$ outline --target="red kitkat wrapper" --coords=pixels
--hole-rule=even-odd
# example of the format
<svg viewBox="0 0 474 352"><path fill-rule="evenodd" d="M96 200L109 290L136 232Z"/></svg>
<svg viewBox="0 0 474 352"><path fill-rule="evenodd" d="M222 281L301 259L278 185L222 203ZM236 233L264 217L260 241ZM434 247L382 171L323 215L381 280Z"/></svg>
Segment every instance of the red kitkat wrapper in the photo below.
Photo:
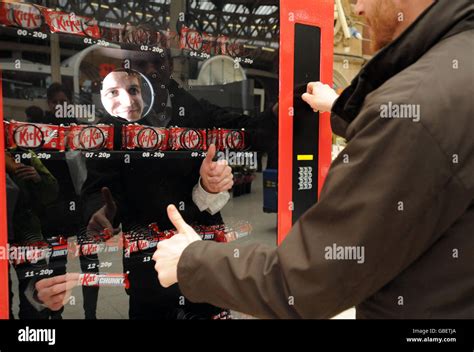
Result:
<svg viewBox="0 0 474 352"><path fill-rule="evenodd" d="M168 139L169 133L167 129L163 128L133 124L122 126L122 143L123 149L130 149L159 150L163 151L168 149Z"/></svg>
<svg viewBox="0 0 474 352"><path fill-rule="evenodd" d="M46 22L52 32L59 32L91 37L97 39L101 38L99 27L97 21L94 19L82 16L75 15L74 13L70 13L44 8L42 12Z"/></svg>
<svg viewBox="0 0 474 352"><path fill-rule="evenodd" d="M174 127L170 129L170 148L173 150L192 150L203 151L207 150L207 146L206 137L207 137L206 130L202 129L193 129L181 127Z"/></svg>
<svg viewBox="0 0 474 352"><path fill-rule="evenodd" d="M22 28L27 29L37 29L43 24L43 20L39 9L31 4L14 2L0 2L0 24L8 26L13 26Z"/></svg>
<svg viewBox="0 0 474 352"><path fill-rule="evenodd" d="M129 288L128 274L125 273L121 274L113 274L109 273L105 274L87 273L83 273L79 275L78 283L79 285L88 287L92 286L99 287L123 287L127 289Z"/></svg>
<svg viewBox="0 0 474 352"><path fill-rule="evenodd" d="M72 125L67 128L67 145L70 150L113 150L114 136L114 130L113 125L99 124L97 125Z"/></svg>
<svg viewBox="0 0 474 352"><path fill-rule="evenodd" d="M64 151L65 149L65 127L63 126L44 124L19 122L12 120L9 125L8 129L7 146L9 148L14 148L18 147L26 149L34 149Z"/></svg>
<svg viewBox="0 0 474 352"><path fill-rule="evenodd" d="M229 149L232 150L244 150L246 147L245 134L244 130L220 129L219 130L219 143L221 150Z"/></svg>

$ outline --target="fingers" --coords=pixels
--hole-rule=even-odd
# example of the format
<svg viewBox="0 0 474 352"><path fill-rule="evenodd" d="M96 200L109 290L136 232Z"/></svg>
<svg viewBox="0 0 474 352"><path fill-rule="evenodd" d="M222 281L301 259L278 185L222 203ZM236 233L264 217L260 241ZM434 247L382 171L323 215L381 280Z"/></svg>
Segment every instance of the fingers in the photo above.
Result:
<svg viewBox="0 0 474 352"><path fill-rule="evenodd" d="M69 285L70 286L67 281L62 283L51 286L38 291L38 297L41 301L45 302L49 300L54 296L56 296L62 294L67 291Z"/></svg>
<svg viewBox="0 0 474 352"><path fill-rule="evenodd" d="M155 269L157 273L158 277L158 279L162 287L167 288L174 284L174 280L170 279L172 277L176 277L177 275L175 267L173 261L167 261L165 260L160 263L156 263L155 265Z"/></svg>
<svg viewBox="0 0 474 352"><path fill-rule="evenodd" d="M56 310L60 309L64 304L65 300L67 300L68 296L73 288L78 285L78 281L80 276L78 273L73 273L71 274L67 274L41 280L36 283L35 287L38 292L38 299L51 309Z"/></svg>
<svg viewBox="0 0 474 352"><path fill-rule="evenodd" d="M317 106L317 101L315 96L308 93L304 93L302 96L303 101L304 101L311 106L311 107L315 112L319 110Z"/></svg>
<svg viewBox="0 0 474 352"><path fill-rule="evenodd" d="M227 160L223 159L213 163L217 166L212 170L202 168L201 171L202 185L206 192L213 193L218 193L226 191L230 189L233 185L233 179L232 168L228 164Z"/></svg>
<svg viewBox="0 0 474 352"><path fill-rule="evenodd" d="M179 212L174 205L169 205L167 208L168 217L179 233L184 233L188 230L189 226L184 220Z"/></svg>
<svg viewBox="0 0 474 352"><path fill-rule="evenodd" d="M313 96L309 93L304 93L302 96L303 101L304 101L309 104L310 104L310 103L312 100Z"/></svg>
<svg viewBox="0 0 474 352"><path fill-rule="evenodd" d="M179 233L168 239L161 241L157 244L157 248L153 256L153 260L156 262L155 269L158 274L158 279L163 287L167 287L172 285L178 281L177 274L177 269L179 261L184 250L193 242L202 240L200 236L195 232L193 228L186 224L174 205L170 205L168 208L168 215L171 221L177 229Z"/></svg>
<svg viewBox="0 0 474 352"><path fill-rule="evenodd" d="M60 284L66 282L66 274L58 276L57 276L50 278L43 279L36 282L35 287L38 291L54 285L56 284Z"/></svg>
<svg viewBox="0 0 474 352"><path fill-rule="evenodd" d="M156 262L158 260L159 252L160 251L156 250L155 251L152 257L152 260ZM156 266L155 264L155 268L156 270Z"/></svg>
<svg viewBox="0 0 474 352"><path fill-rule="evenodd" d="M322 84L319 80L318 82L310 82L307 86L307 93L311 94L312 95L316 89L322 86L323 86L323 82Z"/></svg>
<svg viewBox="0 0 474 352"><path fill-rule="evenodd" d="M39 176L36 172L32 171L34 172L29 171L25 171L16 175L17 177L18 178L23 180L32 179L37 179Z"/></svg>
<svg viewBox="0 0 474 352"><path fill-rule="evenodd" d="M68 273L63 275L55 276L50 278L42 279L37 282L36 281L35 288L38 290L44 289L49 287L68 282L77 282L80 276L78 273Z"/></svg>
<svg viewBox="0 0 474 352"><path fill-rule="evenodd" d="M99 232L105 229L109 229L113 232L113 227L111 223L104 214L100 212L96 212L92 217L89 223L90 230L98 230L98 233Z"/></svg>
<svg viewBox="0 0 474 352"><path fill-rule="evenodd" d="M218 193L227 191L232 188L233 184L234 184L233 180L233 176L232 174L213 182L210 182L208 186L210 192L213 193Z"/></svg>
<svg viewBox="0 0 474 352"><path fill-rule="evenodd" d="M220 176L227 170L232 170L228 165L228 164L227 160L219 160L219 161L212 163L216 166L214 168L207 172L209 177Z"/></svg>
<svg viewBox="0 0 474 352"><path fill-rule="evenodd" d="M60 296L51 301L46 304L48 308L52 311L57 311L61 309L65 304L65 301L67 301L67 296L65 295L60 295Z"/></svg>
<svg viewBox="0 0 474 352"><path fill-rule="evenodd" d="M154 268L158 275L158 279L161 285L166 288L177 282L177 265L182 252L190 243L187 237L189 235L181 233L174 236L170 239L159 242L155 253L152 259L156 261Z"/></svg>
<svg viewBox="0 0 474 352"><path fill-rule="evenodd" d="M23 167L16 169L15 174L17 177L22 178L26 176L35 176L37 175L37 171L32 167L26 166L27 167Z"/></svg>
<svg viewBox="0 0 474 352"><path fill-rule="evenodd" d="M228 177L233 175L231 167L225 166L227 167L225 167L217 173L212 175L208 175L207 180L210 183L218 183L222 181L224 179Z"/></svg>
<svg viewBox="0 0 474 352"><path fill-rule="evenodd" d="M18 172L22 170L30 170L35 168L33 167L28 165L22 164L18 164L18 165L15 170L15 172Z"/></svg>
<svg viewBox="0 0 474 352"><path fill-rule="evenodd" d="M233 186L234 184L233 180L226 179L224 180L223 180L221 184L218 186L217 187L219 191L220 192L218 193L223 192L230 190Z"/></svg>

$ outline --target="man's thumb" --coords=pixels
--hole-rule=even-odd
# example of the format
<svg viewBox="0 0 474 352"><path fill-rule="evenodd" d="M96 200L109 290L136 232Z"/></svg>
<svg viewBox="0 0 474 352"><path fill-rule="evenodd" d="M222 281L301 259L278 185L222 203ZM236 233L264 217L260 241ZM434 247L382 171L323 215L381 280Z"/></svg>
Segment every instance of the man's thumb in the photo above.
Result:
<svg viewBox="0 0 474 352"><path fill-rule="evenodd" d="M102 195L102 199L104 203L107 207L111 209L115 209L116 206L109 188L107 187L103 187L101 190Z"/></svg>
<svg viewBox="0 0 474 352"><path fill-rule="evenodd" d="M189 226L184 220L181 215L177 209L174 205L169 205L167 208L168 217L179 233L185 233L187 230Z"/></svg>
<svg viewBox="0 0 474 352"><path fill-rule="evenodd" d="M312 95L308 93L304 93L302 96L303 101L307 102L308 104L311 101Z"/></svg>
<svg viewBox="0 0 474 352"><path fill-rule="evenodd" d="M208 149L206 157L204 161L206 163L212 163L214 158L216 154L216 146L213 144L211 144Z"/></svg>

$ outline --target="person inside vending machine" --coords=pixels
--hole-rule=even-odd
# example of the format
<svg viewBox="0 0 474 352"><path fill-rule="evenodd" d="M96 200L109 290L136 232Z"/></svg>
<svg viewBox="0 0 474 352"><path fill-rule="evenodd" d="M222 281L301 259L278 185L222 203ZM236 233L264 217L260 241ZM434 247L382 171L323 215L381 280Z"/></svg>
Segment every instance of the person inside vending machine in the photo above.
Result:
<svg viewBox="0 0 474 352"><path fill-rule="evenodd" d="M228 190L233 186L232 171L225 160L215 162L216 146L211 144L206 157L201 163L197 160L165 160L159 161L133 160L130 165L115 161L115 166L107 166L114 161L88 161L88 178L83 189L84 199L90 210L86 211L90 231L100 232L105 228L117 230L121 224L123 232L133 232L147 224L157 223L161 230L167 230L173 227L166 214L167 201L183 208L183 215L191 223L203 225L223 224L219 211L229 200ZM259 116L253 118L237 113L233 113L204 101L198 101L171 77L172 67L168 50L161 55L151 57L147 60L134 62L139 74L145 76L135 82L150 82L146 85L141 85L141 95L152 96L146 90L153 89L154 101L144 99L149 108L136 123L161 128L176 126L203 129L216 127L241 129L245 128L250 137L248 143L258 150L265 151L276 147L278 121L274 106ZM130 287L128 291L130 297L129 318L156 318L211 317L221 310L210 306L194 305L187 302L185 308L176 307L176 303L181 295L177 286L164 289L151 280L154 268L148 263L142 263L150 254L139 253L124 259L124 270L129 272ZM122 130L115 129L116 146L123 141L117 139L127 128L125 120L111 116L100 122L121 126ZM133 99L125 99L127 103Z"/></svg>
<svg viewBox="0 0 474 352"><path fill-rule="evenodd" d="M233 185L232 171L225 160L215 162L216 147L211 145L204 160L197 158L191 158L182 163L175 159L152 160L139 158L128 161L123 158L113 158L102 160L86 159L87 178L82 188L80 203L84 206L84 219L86 226L85 237L97 239L107 231L114 234L122 233L125 241L130 242L129 238L136 234L148 232L150 226L156 224L162 232L173 228L167 217L165 207L170 202L178 205L191 223L202 226L210 226L223 224L219 211L227 202L230 197L228 191ZM138 252L124 252L123 271L128 274L129 316L133 319L144 319L157 316L162 318L171 319L211 318L226 315L226 311L210 305L195 305L188 302L183 303L177 286L166 289L150 280L154 275L150 251L143 250ZM136 126L145 126L152 103L153 92L151 84L145 84L148 80L139 71L118 69L108 74L102 84L101 95L102 105L110 113L99 121L100 126L108 125L113 127L113 143L116 150L127 149L127 145L123 143L123 135ZM65 288L69 279L67 274L39 281L36 286L36 297L41 297L45 305L53 301L49 295L51 286ZM199 148L207 149L206 141L201 139ZM202 126L198 120L188 127ZM115 99L127 95L125 99Z"/></svg>
<svg viewBox="0 0 474 352"><path fill-rule="evenodd" d="M228 191L233 185L232 170L225 160L215 161L217 151L215 145L209 145L206 158L173 159L115 158L101 160L87 159L87 179L82 187L81 198L84 209L84 219L89 234L102 235L106 229L109 233L122 233L126 240L133 235L149 231L150 225L157 224L161 232L174 228L166 213L166 206L171 203L176 204L189 222L195 225L213 226L224 224L219 212L230 198ZM154 131L172 126L199 130L217 127L241 129L246 127L250 137L248 143L258 150L276 149L278 119L273 106L260 116L252 118L243 114L232 113L204 101L198 101L171 77L172 68L168 54L144 60L143 59L131 62L134 69L116 69L105 77L101 84L100 96L103 107L108 114L98 121L102 124L114 126L114 150L128 150L132 147L124 136L135 128L154 127ZM128 275L130 286L127 290L129 297L129 317L133 319L162 318L209 318L226 315L225 310L209 305L195 305L187 301L182 306L182 296L177 285L165 289L152 279L155 274L150 261L153 251L143 250L138 252L124 253L123 269ZM197 147L205 151L209 143L202 139ZM188 146L177 145L182 150L186 150ZM138 134L132 141L139 141Z"/></svg>
<svg viewBox="0 0 474 352"><path fill-rule="evenodd" d="M143 80L142 75L135 71L123 69L119 69L111 72L102 80L101 101L105 109L111 116L123 119L129 122L135 122L139 120L143 117L144 105L144 99L142 95Z"/></svg>

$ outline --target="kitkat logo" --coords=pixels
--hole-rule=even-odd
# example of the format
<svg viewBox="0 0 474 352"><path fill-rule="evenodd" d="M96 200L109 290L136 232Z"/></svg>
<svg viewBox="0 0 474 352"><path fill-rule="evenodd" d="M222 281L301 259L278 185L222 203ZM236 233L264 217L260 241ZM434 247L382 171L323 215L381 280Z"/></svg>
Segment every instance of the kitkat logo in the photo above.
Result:
<svg viewBox="0 0 474 352"><path fill-rule="evenodd" d="M193 130L188 130L184 132L183 131L182 140L182 145L186 148L190 149L194 149L198 147L200 143L200 135L197 131Z"/></svg>
<svg viewBox="0 0 474 352"><path fill-rule="evenodd" d="M92 273L85 273L81 275L80 280L80 285L84 286L88 286L93 285L97 283L97 275Z"/></svg>
<svg viewBox="0 0 474 352"><path fill-rule="evenodd" d="M22 125L15 130L14 137L15 144L21 147L32 148L36 148L40 147L43 143L43 133L40 128L34 125Z"/></svg>
<svg viewBox="0 0 474 352"><path fill-rule="evenodd" d="M33 6L24 7L20 6L13 8L13 14L14 22L23 28L30 29L35 29L40 27L42 23L42 19L41 14L39 10Z"/></svg>
<svg viewBox="0 0 474 352"><path fill-rule="evenodd" d="M156 147L158 143L158 135L153 129L149 128L145 128L137 135L138 141L138 145L145 149L151 149Z"/></svg>
<svg viewBox="0 0 474 352"><path fill-rule="evenodd" d="M88 150L98 149L102 147L106 141L104 134L100 128L94 127L89 127L83 129L79 135L79 144L83 149Z"/></svg>
<svg viewBox="0 0 474 352"><path fill-rule="evenodd" d="M51 16L51 26L55 27L57 30L65 32L73 33L77 33L82 32L81 25L81 21L78 19L74 20L70 19L70 16L66 14L56 14Z"/></svg>
<svg viewBox="0 0 474 352"><path fill-rule="evenodd" d="M92 19L81 16L77 16L73 13L69 14L64 12L45 9L43 13L47 23L49 25L51 32L60 32L72 34L87 35L96 38L100 38L100 31L96 21Z"/></svg>
<svg viewBox="0 0 474 352"><path fill-rule="evenodd" d="M163 130L151 128L146 127L142 129L138 134L136 138L137 138L137 143L141 148L146 149L157 149L161 148L165 144L167 140L166 138L166 134Z"/></svg>
<svg viewBox="0 0 474 352"><path fill-rule="evenodd" d="M27 29L35 29L40 27L43 23L41 13L39 9L32 5L28 4L12 3L2 2L0 5L0 23L9 26L18 26Z"/></svg>

